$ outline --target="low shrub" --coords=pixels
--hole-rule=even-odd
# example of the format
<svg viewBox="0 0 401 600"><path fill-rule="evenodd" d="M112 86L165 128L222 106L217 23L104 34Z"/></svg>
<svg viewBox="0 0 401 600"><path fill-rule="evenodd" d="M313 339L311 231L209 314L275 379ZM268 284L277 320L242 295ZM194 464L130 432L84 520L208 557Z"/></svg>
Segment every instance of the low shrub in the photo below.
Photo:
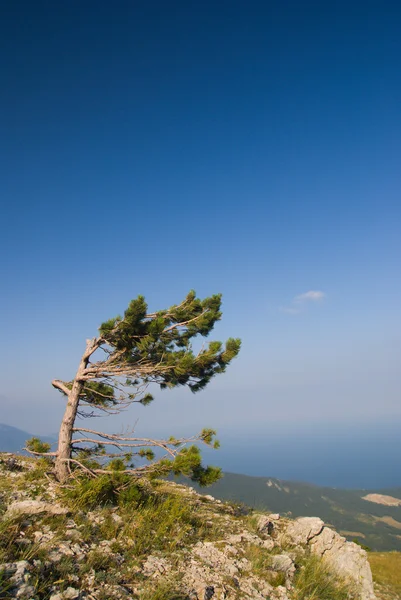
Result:
<svg viewBox="0 0 401 600"><path fill-rule="evenodd" d="M106 474L93 478L82 476L78 477L74 482L67 486L60 488L60 494L68 504L77 510L92 510L98 507L113 506L132 506L134 508L144 501L147 494L137 481L127 474L115 472L111 474Z"/></svg>

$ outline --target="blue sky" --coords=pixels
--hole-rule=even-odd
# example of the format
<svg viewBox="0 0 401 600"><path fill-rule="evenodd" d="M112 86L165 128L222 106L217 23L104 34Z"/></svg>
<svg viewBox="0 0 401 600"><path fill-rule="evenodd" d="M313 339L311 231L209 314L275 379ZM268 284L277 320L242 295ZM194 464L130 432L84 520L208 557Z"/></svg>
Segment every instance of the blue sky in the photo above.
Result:
<svg viewBox="0 0 401 600"><path fill-rule="evenodd" d="M98 323L123 311L130 298L143 293L154 310L177 302L193 287L201 295L224 293L224 315L214 337L241 336L243 351L229 372L196 397L185 391L161 393L151 407L132 410L123 417L145 433L195 432L204 425L251 436L272 427L283 432L319 425L327 428L401 422L401 285L400 281L401 227L401 5L397 2L127 2L38 2L5 3L0 9L1 131L0 143L2 216L1 252L2 389L0 421L43 434L56 431L64 403L50 385L51 378L71 379L87 338L95 335Z"/></svg>

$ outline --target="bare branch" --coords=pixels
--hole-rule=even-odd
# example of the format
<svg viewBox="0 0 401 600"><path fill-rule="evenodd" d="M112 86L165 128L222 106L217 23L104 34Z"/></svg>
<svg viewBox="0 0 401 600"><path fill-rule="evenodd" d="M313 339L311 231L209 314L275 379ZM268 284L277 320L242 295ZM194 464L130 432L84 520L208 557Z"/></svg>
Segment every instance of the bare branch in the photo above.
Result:
<svg viewBox="0 0 401 600"><path fill-rule="evenodd" d="M31 450L28 448L24 447L23 450L28 452L31 454L41 456L57 456L57 451L51 452L38 452Z"/></svg>
<svg viewBox="0 0 401 600"><path fill-rule="evenodd" d="M79 461L75 459L69 458L62 458L60 459L62 462L73 463L79 465L80 469L81 468L88 473L93 476L95 476L95 471L92 470L88 468Z"/></svg>
<svg viewBox="0 0 401 600"><path fill-rule="evenodd" d="M65 394L67 395L69 394L71 390L60 380L53 380L52 383L53 387L54 387L60 390Z"/></svg>
<svg viewBox="0 0 401 600"><path fill-rule="evenodd" d="M99 338L93 338L91 339L87 339L86 342L86 349L83 355L82 360L86 360L100 347L101 343L101 339Z"/></svg>
<svg viewBox="0 0 401 600"><path fill-rule="evenodd" d="M73 439L71 444L80 443L88 443L106 445L110 445L119 448L128 447L126 448L160 447L171 455L175 457L176 453L164 443L159 443L155 441L147 441L144 443L128 443L116 441L103 441L84 438L79 439Z"/></svg>
<svg viewBox="0 0 401 600"><path fill-rule="evenodd" d="M180 304L175 306L175 310L182 308L187 302L188 304L188 298L186 297ZM151 313L145 315L145 318L152 319L156 318L158 316L157 313ZM173 316L169 313L167 313L166 312L165 317L169 317Z"/></svg>
<svg viewBox="0 0 401 600"><path fill-rule="evenodd" d="M175 329L179 327L183 327L195 321L201 317L208 312L208 308L201 313L193 318L186 321L174 324L163 330L163 333L165 333Z"/></svg>
<svg viewBox="0 0 401 600"><path fill-rule="evenodd" d="M138 442L148 442L152 443L165 444L182 444L191 442L200 439L200 434L187 438L175 439L171 441L165 440L155 440L150 438L146 438L130 437L124 434L110 434L89 429L85 428L73 428L73 432L77 432L88 433L92 435L96 435L102 438L112 440L116 440ZM97 443L100 441L98 439Z"/></svg>

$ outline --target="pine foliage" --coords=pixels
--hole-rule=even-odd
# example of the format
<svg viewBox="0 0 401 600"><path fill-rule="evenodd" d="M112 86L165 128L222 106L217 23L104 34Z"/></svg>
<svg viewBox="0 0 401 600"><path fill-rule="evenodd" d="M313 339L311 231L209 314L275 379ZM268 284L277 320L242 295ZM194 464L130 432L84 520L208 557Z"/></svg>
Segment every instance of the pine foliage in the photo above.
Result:
<svg viewBox="0 0 401 600"><path fill-rule="evenodd" d="M193 351L191 341L198 336L207 337L221 316L221 294L215 295L203 300L197 298L195 292L191 291L182 303L152 314L147 314L147 305L142 295L131 301L123 317L119 316L102 324L99 329L102 344L108 346L109 354L105 371L115 369L121 373L138 368L139 372L146 373L141 382L155 381L163 388L187 385L193 392L201 391L216 374L223 373L230 362L238 354L240 347L240 339L229 338L224 347L221 342L215 341L211 342L197 354ZM133 379L128 377L124 383L136 387L140 382L137 378Z"/></svg>
<svg viewBox="0 0 401 600"><path fill-rule="evenodd" d="M220 469L203 466L197 441L218 449L214 429L205 429L199 435L188 438L160 440L137 438L133 431L119 435L75 426L75 417L89 417L120 412L135 402L145 406L153 401L153 387L162 389L186 386L194 393L203 390L214 376L223 373L239 352L241 343L238 338L229 338L224 345L220 340L196 345L200 350L194 348L194 341L208 336L221 318L221 293L200 300L194 291L190 291L181 303L159 311L151 313L143 296L139 296L131 301L124 313L101 324L98 337L87 341L87 347L74 380L67 382L54 380L53 385L68 398L71 413L71 404L77 407L73 423L70 418L64 419L60 431L64 428L64 439L70 439L68 453L64 448L61 459L60 446L56 454L56 472L58 461L67 461L69 470L78 464L94 473L125 471L141 476L145 474L152 477L167 473L184 474L202 485L208 485L220 476Z"/></svg>

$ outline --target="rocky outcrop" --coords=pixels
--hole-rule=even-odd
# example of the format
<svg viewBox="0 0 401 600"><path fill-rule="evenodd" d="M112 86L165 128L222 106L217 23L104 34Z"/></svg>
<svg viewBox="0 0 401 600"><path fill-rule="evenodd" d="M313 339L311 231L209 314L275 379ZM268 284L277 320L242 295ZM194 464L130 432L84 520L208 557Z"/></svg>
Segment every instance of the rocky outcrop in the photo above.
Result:
<svg viewBox="0 0 401 600"><path fill-rule="evenodd" d="M348 541L333 530L326 526L320 518L300 518L290 523L282 535L282 541L310 548L311 552L319 556L331 566L341 577L352 581L361 600L374 600L375 596L371 571L366 551L356 544Z"/></svg>
<svg viewBox="0 0 401 600"><path fill-rule="evenodd" d="M341 576L346 577L354 581L360 591L360 597L364 600L370 600L375 598L371 570L368 561L366 551L355 543L346 541L346 539L328 527L324 527L321 533L316 537L311 540L310 545L312 552L322 557L329 562L331 567L337 571Z"/></svg>

